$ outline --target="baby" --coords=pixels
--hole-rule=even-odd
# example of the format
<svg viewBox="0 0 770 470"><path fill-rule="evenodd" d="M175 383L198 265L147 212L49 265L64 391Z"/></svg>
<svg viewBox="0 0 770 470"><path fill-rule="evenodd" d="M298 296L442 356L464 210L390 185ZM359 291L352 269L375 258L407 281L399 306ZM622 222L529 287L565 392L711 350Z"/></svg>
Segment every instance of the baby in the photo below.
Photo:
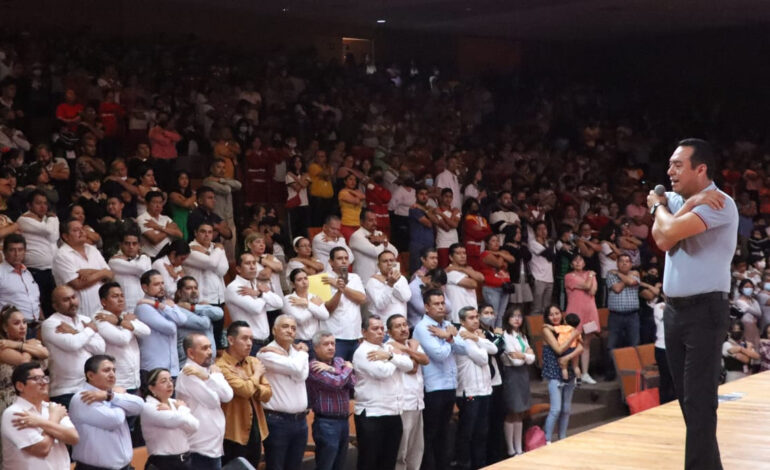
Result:
<svg viewBox="0 0 770 470"><path fill-rule="evenodd" d="M564 345L570 338L574 329L580 324L580 317L576 314L570 313L565 316L566 325L556 325L558 326L545 325L557 334L557 340L560 345ZM582 375L579 367L579 361L580 355L577 355L570 360L575 376L579 379ZM573 351L583 339L579 336L572 341L569 347L563 354L567 354ZM562 377L564 381L569 381L569 374L566 365L562 366L560 364Z"/></svg>

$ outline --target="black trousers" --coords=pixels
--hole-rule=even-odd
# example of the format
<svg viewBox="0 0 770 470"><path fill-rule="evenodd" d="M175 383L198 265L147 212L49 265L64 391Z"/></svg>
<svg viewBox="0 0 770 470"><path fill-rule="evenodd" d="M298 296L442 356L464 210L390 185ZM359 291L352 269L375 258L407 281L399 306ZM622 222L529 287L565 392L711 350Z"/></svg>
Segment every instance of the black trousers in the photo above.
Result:
<svg viewBox="0 0 770 470"><path fill-rule="evenodd" d="M40 305L43 311L44 317L47 318L55 312L52 306L51 293L56 286L51 269L41 270L29 268L29 271L35 281L38 285L40 293Z"/></svg>
<svg viewBox="0 0 770 470"><path fill-rule="evenodd" d="M457 467L461 469L477 469L486 466L486 456L487 440L489 429L489 408L491 400L491 394L486 396L460 397L456 398L459 411L459 418L455 442Z"/></svg>
<svg viewBox="0 0 770 470"><path fill-rule="evenodd" d="M377 416L367 417L365 411L354 417L358 442L358 455L357 470L392 470L396 464L403 429L400 415Z"/></svg>
<svg viewBox="0 0 770 470"><path fill-rule="evenodd" d="M224 439L223 444L224 454L222 458L222 464L223 466L232 460L239 457L243 457L252 465L258 469L261 458L262 450L262 445L256 411L252 408L252 420L248 443L245 446L228 439Z"/></svg>
<svg viewBox="0 0 770 470"><path fill-rule="evenodd" d="M660 403L662 404L667 403L676 399L676 394L674 388L673 379L669 368L668 361L665 349L655 347L655 359L658 366L660 381L659 385Z"/></svg>
<svg viewBox="0 0 770 470"><path fill-rule="evenodd" d="M716 435L719 379L721 359L721 348L729 323L729 305L726 293L715 292L681 299L668 299L664 314L666 353L676 393L684 418L686 427L685 468L689 470L722 470L722 465Z"/></svg>
<svg viewBox="0 0 770 470"><path fill-rule="evenodd" d="M504 434L504 422L506 414L505 399L503 385L492 386L493 390L489 407L489 432L487 438L487 459L486 464L492 464L507 458L507 453Z"/></svg>
<svg viewBox="0 0 770 470"><path fill-rule="evenodd" d="M424 451L421 470L446 470L449 466L449 450L447 446L447 432L455 403L455 389L439 390L425 393L424 398L425 407L423 411L424 435Z"/></svg>

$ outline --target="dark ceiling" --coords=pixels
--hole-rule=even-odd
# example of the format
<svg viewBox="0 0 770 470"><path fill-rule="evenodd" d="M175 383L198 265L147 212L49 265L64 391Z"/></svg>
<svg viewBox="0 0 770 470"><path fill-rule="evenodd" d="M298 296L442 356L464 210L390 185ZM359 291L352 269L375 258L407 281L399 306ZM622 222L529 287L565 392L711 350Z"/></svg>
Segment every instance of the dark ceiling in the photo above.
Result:
<svg viewBox="0 0 770 470"><path fill-rule="evenodd" d="M573 40L623 36L665 34L724 27L752 27L770 22L770 1L764 0L266 0L218 0L218 5L229 4L234 7L251 9L260 14L375 27L502 37L516 39ZM377 19L384 19L387 23L378 25ZM205 3L212 0L197 0Z"/></svg>

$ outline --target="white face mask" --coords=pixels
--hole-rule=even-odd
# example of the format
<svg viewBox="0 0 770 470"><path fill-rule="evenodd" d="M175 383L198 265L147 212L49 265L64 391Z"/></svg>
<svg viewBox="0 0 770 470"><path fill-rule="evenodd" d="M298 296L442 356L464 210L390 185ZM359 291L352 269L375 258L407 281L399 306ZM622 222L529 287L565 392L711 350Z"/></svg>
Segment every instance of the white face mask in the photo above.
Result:
<svg viewBox="0 0 770 470"><path fill-rule="evenodd" d="M752 296L754 292L753 288L749 287L745 287L741 289L742 294L745 296L750 297Z"/></svg>
<svg viewBox="0 0 770 470"><path fill-rule="evenodd" d="M757 262L756 261L755 265L758 270L764 270L766 266L766 261L762 260Z"/></svg>

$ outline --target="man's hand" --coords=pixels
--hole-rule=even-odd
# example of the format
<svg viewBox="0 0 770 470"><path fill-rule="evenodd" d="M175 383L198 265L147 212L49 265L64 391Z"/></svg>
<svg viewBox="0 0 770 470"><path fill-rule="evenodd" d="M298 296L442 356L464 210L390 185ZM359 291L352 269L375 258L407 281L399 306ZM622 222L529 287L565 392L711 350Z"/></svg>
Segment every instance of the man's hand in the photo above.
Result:
<svg viewBox="0 0 770 470"><path fill-rule="evenodd" d="M107 399L108 395L107 391L97 390L87 391L81 392L81 399L84 403L88 405L97 402L104 401Z"/></svg>
<svg viewBox="0 0 770 470"><path fill-rule="evenodd" d="M472 333L466 330L461 330L459 333L460 337L466 340L475 341L473 342L478 342L479 338L475 333Z"/></svg>
<svg viewBox="0 0 770 470"><path fill-rule="evenodd" d="M367 359L371 361L386 361L390 360L391 356L391 352L381 349L377 350L371 351L367 354Z"/></svg>
<svg viewBox="0 0 770 470"><path fill-rule="evenodd" d="M308 307L308 300L300 297L289 297L289 303L293 306L297 307L306 308Z"/></svg>
<svg viewBox="0 0 770 470"><path fill-rule="evenodd" d="M261 378L265 373L265 365L260 362L258 362L254 364L252 377L255 377L257 380Z"/></svg>
<svg viewBox="0 0 770 470"><path fill-rule="evenodd" d="M160 411L170 411L171 409L169 405L163 403L159 403L157 406L157 410Z"/></svg>
<svg viewBox="0 0 770 470"><path fill-rule="evenodd" d="M179 275L180 274L175 271L175 267L173 265L164 263L164 267L170 276L174 279L176 279Z"/></svg>
<svg viewBox="0 0 770 470"><path fill-rule="evenodd" d="M69 334L78 334L78 331L76 330L70 325L66 323L63 322L58 325L56 329L56 333Z"/></svg>
<svg viewBox="0 0 770 470"><path fill-rule="evenodd" d="M298 343L293 344L294 349L298 351L307 352L309 351L307 344L300 342Z"/></svg>
<svg viewBox="0 0 770 470"><path fill-rule="evenodd" d="M707 205L715 210L721 210L725 204L725 196L717 190L710 190L698 193L688 198L683 206L678 213L691 211L691 210L700 205Z"/></svg>
<svg viewBox="0 0 770 470"><path fill-rule="evenodd" d="M150 229L161 232L163 231L164 227L159 224L152 219L147 219L149 220L145 221L144 226Z"/></svg>
<svg viewBox="0 0 770 470"><path fill-rule="evenodd" d="M118 324L118 319L115 315L103 313L98 313L100 314L95 315L94 320L107 322L115 326L119 325Z"/></svg>
<svg viewBox="0 0 770 470"><path fill-rule="evenodd" d="M179 399L176 399L175 402L177 409L183 407L188 407L184 401Z"/></svg>
<svg viewBox="0 0 770 470"><path fill-rule="evenodd" d="M317 306L320 306L324 304L323 300L320 298L315 296L310 298L310 302Z"/></svg>
<svg viewBox="0 0 770 470"><path fill-rule="evenodd" d="M192 375L197 377L204 381L208 379L208 375L201 371L190 366L187 366L182 369L182 373L183 373L188 376Z"/></svg>
<svg viewBox="0 0 770 470"><path fill-rule="evenodd" d="M62 419L68 415L67 409L62 405L53 402L49 402L49 421L59 423Z"/></svg>
<svg viewBox="0 0 770 470"><path fill-rule="evenodd" d="M652 189L647 196L647 206L651 209L656 203L660 203L663 205L667 205L667 197L664 195L659 197Z"/></svg>
<svg viewBox="0 0 770 470"><path fill-rule="evenodd" d="M389 270L387 276L386 280L388 285L392 286L399 280L401 276L400 272L393 268Z"/></svg>
<svg viewBox="0 0 770 470"><path fill-rule="evenodd" d="M192 245L191 244L190 249L198 252L203 253L208 255L210 253L204 247L197 245Z"/></svg>
<svg viewBox="0 0 770 470"><path fill-rule="evenodd" d="M349 361L345 361L344 363L345 367L350 369L354 369L353 363Z"/></svg>
<svg viewBox="0 0 770 470"><path fill-rule="evenodd" d="M288 356L288 352L283 349L279 347L273 346L266 346L262 348L261 347L260 352L269 352L284 356Z"/></svg>
<svg viewBox="0 0 770 470"><path fill-rule="evenodd" d="M334 367L332 366L319 361L315 361L310 366L312 371L317 373L324 372L334 372Z"/></svg>
<svg viewBox="0 0 770 470"><path fill-rule="evenodd" d="M18 430L30 428L36 428L46 421L40 415L26 411L14 413L14 418L12 419L12 423ZM66 409L65 412L66 415Z"/></svg>
<svg viewBox="0 0 770 470"><path fill-rule="evenodd" d="M238 294L242 296L246 296L257 297L260 295L260 291L258 289L254 289L246 286L240 286L238 289Z"/></svg>

